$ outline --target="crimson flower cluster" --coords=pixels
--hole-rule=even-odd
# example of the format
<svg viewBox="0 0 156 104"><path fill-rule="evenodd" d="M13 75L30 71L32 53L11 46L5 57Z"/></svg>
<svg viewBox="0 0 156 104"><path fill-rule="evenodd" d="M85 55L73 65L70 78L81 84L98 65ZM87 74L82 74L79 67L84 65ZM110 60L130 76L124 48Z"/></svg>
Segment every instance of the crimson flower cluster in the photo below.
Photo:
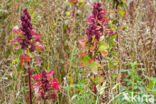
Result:
<svg viewBox="0 0 156 104"><path fill-rule="evenodd" d="M21 25L20 27L16 26L13 28L13 32L14 32L19 35L17 37L15 40L14 39L12 43L17 45L17 47L13 50L17 50L21 48L24 49L28 49L32 52L36 51L35 50L35 49L39 49L39 50L43 51L43 46L41 45L42 41L40 39L41 34L36 34L35 30L32 27L31 21L31 17L27 10L28 9L24 9L23 11L23 15L21 17L21 21L20 19Z"/></svg>
<svg viewBox="0 0 156 104"><path fill-rule="evenodd" d="M23 31L24 39L23 38L21 44L22 48L28 48L28 47L30 43L31 38L32 40L32 29L31 18L27 10L28 9L24 9L23 14L21 18L22 25L21 29L22 33Z"/></svg>
<svg viewBox="0 0 156 104"><path fill-rule="evenodd" d="M53 79L52 76L54 73L54 71L51 71L47 73L44 69L42 72L43 73L38 74L34 74L33 76L33 80L37 81L33 86L34 92L35 90L35 95L38 96L36 100L37 101L39 101L41 99L45 100L50 99L52 99L56 97L56 93L55 90L60 90L60 85L58 81L56 80L58 79Z"/></svg>
<svg viewBox="0 0 156 104"><path fill-rule="evenodd" d="M104 30L104 26L108 26L108 23L106 23L110 20L106 19L105 20L106 15L104 9L101 8L101 4L100 3L96 3L93 5L93 9L92 14L93 15L89 16L88 21L89 21L89 25L87 29L86 33L88 37L88 42L91 43L93 38L93 35L98 42L100 40L100 36L103 35L108 35L108 33L103 34ZM110 30L109 35L113 34L112 30L111 32Z"/></svg>

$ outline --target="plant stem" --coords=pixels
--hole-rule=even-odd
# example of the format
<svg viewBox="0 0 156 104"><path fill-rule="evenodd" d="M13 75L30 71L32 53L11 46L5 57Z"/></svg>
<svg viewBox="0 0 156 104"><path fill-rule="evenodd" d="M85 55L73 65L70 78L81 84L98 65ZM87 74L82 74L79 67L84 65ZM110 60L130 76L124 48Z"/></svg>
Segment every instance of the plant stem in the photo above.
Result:
<svg viewBox="0 0 156 104"><path fill-rule="evenodd" d="M28 75L29 87L29 98L30 104L32 104L32 96L31 83L31 71L29 67L28 69Z"/></svg>
<svg viewBox="0 0 156 104"><path fill-rule="evenodd" d="M152 0L149 0L149 21L150 33L150 37L151 35L150 40L150 47L149 60L148 74L149 78L151 76L153 71L152 64L152 53L153 39L153 21L152 23L153 18L152 15L153 17L152 12L153 14L152 4Z"/></svg>
<svg viewBox="0 0 156 104"><path fill-rule="evenodd" d="M44 99L44 104L46 104L46 99Z"/></svg>

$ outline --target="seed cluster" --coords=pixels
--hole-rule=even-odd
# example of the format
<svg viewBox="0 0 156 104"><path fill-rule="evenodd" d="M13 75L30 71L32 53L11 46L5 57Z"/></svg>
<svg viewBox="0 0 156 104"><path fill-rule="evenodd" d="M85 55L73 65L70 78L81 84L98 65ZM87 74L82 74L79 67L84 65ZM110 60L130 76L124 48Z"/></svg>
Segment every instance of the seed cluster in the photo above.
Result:
<svg viewBox="0 0 156 104"><path fill-rule="evenodd" d="M93 38L93 37L98 41L100 40L100 36L103 35L105 35L105 36L109 34L105 32L105 34L104 33L104 26L107 27L108 27L108 23L106 22L110 21L104 17L106 17L106 13L105 13L104 9L101 8L101 4L100 3L96 3L93 5L93 9L92 14L93 15L89 16L88 21L89 21L89 25L86 31L86 33L88 37L88 42L91 43ZM111 33L112 35L112 32Z"/></svg>
<svg viewBox="0 0 156 104"><path fill-rule="evenodd" d="M21 29L21 30L24 36L24 38L23 38L21 43L20 43L23 49L24 48L28 48L29 44L30 46L30 41L32 38L32 28L33 30L31 22L31 17L28 12L27 9L24 9L23 14L21 17L21 23L22 21L21 26L22 24ZM31 46L31 50L33 51L33 46Z"/></svg>

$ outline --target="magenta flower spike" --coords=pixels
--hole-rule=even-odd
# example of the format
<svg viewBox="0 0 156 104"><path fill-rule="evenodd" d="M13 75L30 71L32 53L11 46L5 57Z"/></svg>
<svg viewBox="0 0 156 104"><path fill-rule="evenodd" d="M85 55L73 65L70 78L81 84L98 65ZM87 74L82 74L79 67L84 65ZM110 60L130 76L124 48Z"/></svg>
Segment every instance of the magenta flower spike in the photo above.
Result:
<svg viewBox="0 0 156 104"><path fill-rule="evenodd" d="M101 35L109 35L114 34L110 32L109 34L105 33L107 34L103 34L104 30L105 29L102 27L107 25L109 20L105 18L106 16L105 10L101 8L101 4L100 3L96 3L92 6L93 8L92 14L91 17L90 15L88 19L89 25L86 31L86 33L88 37L88 42L92 43L91 42L93 38L94 35L95 37L95 38L98 42L100 39Z"/></svg>

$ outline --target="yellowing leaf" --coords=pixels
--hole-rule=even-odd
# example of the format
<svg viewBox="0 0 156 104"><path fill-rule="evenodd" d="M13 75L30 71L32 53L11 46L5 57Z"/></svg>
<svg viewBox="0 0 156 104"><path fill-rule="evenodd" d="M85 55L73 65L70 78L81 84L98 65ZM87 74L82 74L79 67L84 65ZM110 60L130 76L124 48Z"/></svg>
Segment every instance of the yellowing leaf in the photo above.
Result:
<svg viewBox="0 0 156 104"><path fill-rule="evenodd" d="M84 0L79 0L78 4L81 6L83 4Z"/></svg>
<svg viewBox="0 0 156 104"><path fill-rule="evenodd" d="M12 64L15 64L19 61L16 59L12 61Z"/></svg>
<svg viewBox="0 0 156 104"><path fill-rule="evenodd" d="M116 27L111 27L111 28L114 32L116 29Z"/></svg>
<svg viewBox="0 0 156 104"><path fill-rule="evenodd" d="M108 44L102 41L98 43L98 51L104 56L106 56L108 54L107 50L109 46Z"/></svg>
<svg viewBox="0 0 156 104"><path fill-rule="evenodd" d="M70 15L70 12L68 12L64 13L68 16Z"/></svg>
<svg viewBox="0 0 156 104"><path fill-rule="evenodd" d="M67 5L71 5L71 2L67 1L66 3Z"/></svg>
<svg viewBox="0 0 156 104"><path fill-rule="evenodd" d="M82 62L84 65L88 65L90 61L90 57L88 55L84 55L82 58Z"/></svg>
<svg viewBox="0 0 156 104"><path fill-rule="evenodd" d="M84 1L85 0L80 0L78 1L83 3Z"/></svg>
<svg viewBox="0 0 156 104"><path fill-rule="evenodd" d="M109 45L106 43L102 41L98 43L98 50L100 51L104 51L108 49Z"/></svg>
<svg viewBox="0 0 156 104"><path fill-rule="evenodd" d="M120 0L124 3L126 3L126 1L124 0Z"/></svg>
<svg viewBox="0 0 156 104"><path fill-rule="evenodd" d="M101 51L101 54L104 56L108 55L107 49L106 51Z"/></svg>
<svg viewBox="0 0 156 104"><path fill-rule="evenodd" d="M90 51L93 52L96 48L97 44L97 40L95 38L94 45L90 47Z"/></svg>
<svg viewBox="0 0 156 104"><path fill-rule="evenodd" d="M89 68L91 69L94 74L97 74L98 68L102 66L98 63L94 61L89 64Z"/></svg>
<svg viewBox="0 0 156 104"><path fill-rule="evenodd" d="M22 69L17 73L21 74L24 73L24 69Z"/></svg>
<svg viewBox="0 0 156 104"><path fill-rule="evenodd" d="M124 16L124 12L121 8L121 10L119 10L119 14L122 16Z"/></svg>

